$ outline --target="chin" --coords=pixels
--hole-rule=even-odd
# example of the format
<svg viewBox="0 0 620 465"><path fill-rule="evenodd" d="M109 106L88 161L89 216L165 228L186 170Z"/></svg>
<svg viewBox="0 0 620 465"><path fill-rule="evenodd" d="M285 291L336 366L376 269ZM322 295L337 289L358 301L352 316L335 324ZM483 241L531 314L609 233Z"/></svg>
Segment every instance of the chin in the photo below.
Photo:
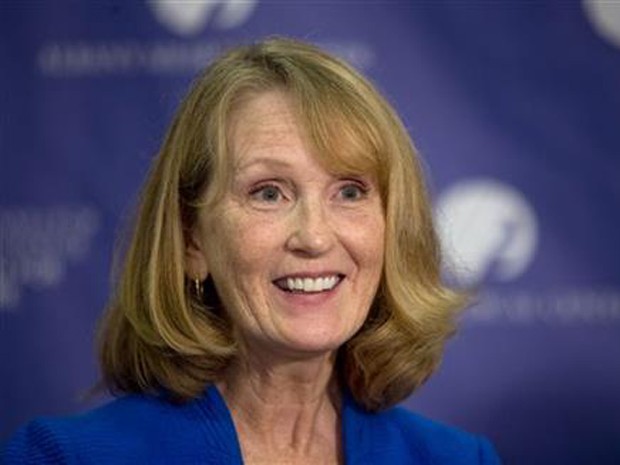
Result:
<svg viewBox="0 0 620 465"><path fill-rule="evenodd" d="M348 333L346 335L338 334L326 334L323 332L306 332L303 334L297 333L291 337L287 337L282 343L282 348L287 349L292 353L296 353L300 355L312 355L314 356L327 354L331 352L335 352L353 336Z"/></svg>

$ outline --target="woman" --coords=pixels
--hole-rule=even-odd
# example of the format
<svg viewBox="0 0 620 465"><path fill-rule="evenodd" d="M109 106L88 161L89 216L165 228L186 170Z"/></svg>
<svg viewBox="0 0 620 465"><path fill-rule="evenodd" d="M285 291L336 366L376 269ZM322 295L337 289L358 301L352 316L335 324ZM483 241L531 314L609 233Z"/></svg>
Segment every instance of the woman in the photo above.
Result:
<svg viewBox="0 0 620 465"><path fill-rule="evenodd" d="M101 330L101 360L104 384L122 397L101 408L74 418L35 421L19 432L5 451L7 462L65 463L372 464L499 464L488 441L430 421L393 406L422 384L437 366L445 339L453 332L453 318L464 299L444 287L440 281L438 249L417 156L397 115L368 81L343 62L309 45L286 39L273 39L233 50L216 60L198 79L178 111L145 185L117 288Z"/></svg>

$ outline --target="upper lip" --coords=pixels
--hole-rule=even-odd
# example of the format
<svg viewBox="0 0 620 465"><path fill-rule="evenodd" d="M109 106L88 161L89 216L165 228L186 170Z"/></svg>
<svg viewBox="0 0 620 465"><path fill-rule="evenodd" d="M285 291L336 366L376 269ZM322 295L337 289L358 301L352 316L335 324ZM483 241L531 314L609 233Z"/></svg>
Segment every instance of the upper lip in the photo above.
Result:
<svg viewBox="0 0 620 465"><path fill-rule="evenodd" d="M306 271L299 271L301 272L296 272L284 274L280 276L273 281L289 278L309 278L316 279L322 277L327 277L334 276L343 277L346 275L338 271L320 271L316 272Z"/></svg>

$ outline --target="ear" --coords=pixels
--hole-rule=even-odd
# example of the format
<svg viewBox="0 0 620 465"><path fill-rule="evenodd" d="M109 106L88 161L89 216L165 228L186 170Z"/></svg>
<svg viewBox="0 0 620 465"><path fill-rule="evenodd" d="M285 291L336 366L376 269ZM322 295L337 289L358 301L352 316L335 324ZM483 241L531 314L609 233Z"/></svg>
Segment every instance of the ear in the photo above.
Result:
<svg viewBox="0 0 620 465"><path fill-rule="evenodd" d="M198 279L203 282L208 277L208 268L206 256L206 251L201 240L202 236L198 227L194 226L190 231L186 232L185 237L185 271L187 278L193 280Z"/></svg>

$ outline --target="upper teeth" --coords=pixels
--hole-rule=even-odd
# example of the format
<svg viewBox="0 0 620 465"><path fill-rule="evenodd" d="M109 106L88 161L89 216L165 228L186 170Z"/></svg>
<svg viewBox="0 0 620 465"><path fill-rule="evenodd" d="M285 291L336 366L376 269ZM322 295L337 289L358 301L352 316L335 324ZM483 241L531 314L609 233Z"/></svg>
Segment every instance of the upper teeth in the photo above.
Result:
<svg viewBox="0 0 620 465"><path fill-rule="evenodd" d="M309 277L303 278L294 278L290 277L286 279L287 288L292 291L317 292L332 289L338 283L339 279L337 276L326 276L328 277L310 278Z"/></svg>

